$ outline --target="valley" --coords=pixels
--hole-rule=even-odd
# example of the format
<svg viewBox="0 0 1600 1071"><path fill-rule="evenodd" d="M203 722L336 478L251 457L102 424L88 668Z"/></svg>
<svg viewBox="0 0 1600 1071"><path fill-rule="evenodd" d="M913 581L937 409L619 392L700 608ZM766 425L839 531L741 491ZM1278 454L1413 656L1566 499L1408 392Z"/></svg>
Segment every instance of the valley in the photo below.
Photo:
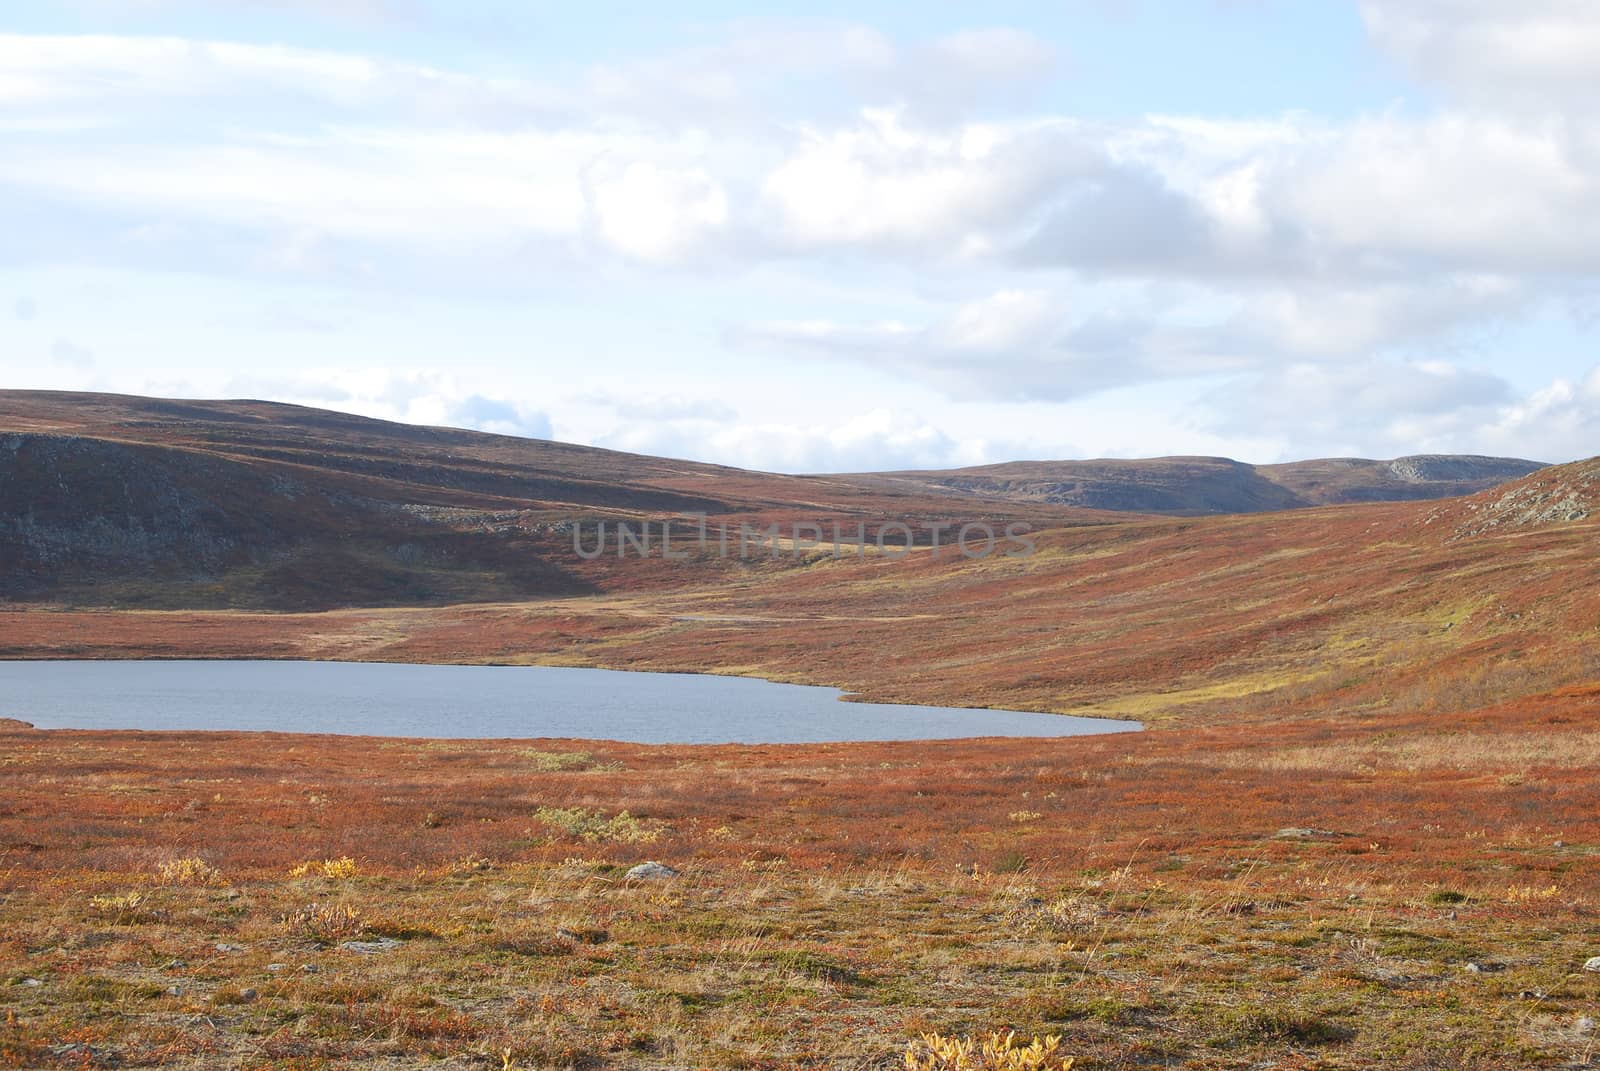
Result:
<svg viewBox="0 0 1600 1071"><path fill-rule="evenodd" d="M921 475L779 476L243 404L5 397L0 446L7 601L0 604L0 657L11 659L264 659L564 666L721 674L842 688L867 701L1040 711L1143 721L1146 732L1096 737L693 747L571 740L456 740L213 732L43 731L0 720L0 1066L647 1068L891 1068L920 1034L1058 1036L1079 1067L1586 1067L1596 1043L1600 806L1594 783L1600 644L1600 462L1544 467L1463 496L1208 514L1093 509L1013 484L952 489ZM672 522L699 512L728 523L1027 523L1034 553L973 559L921 546L840 556L791 542L744 558L694 546L687 559L573 553L574 524ZM629 877L652 860L674 875Z"/></svg>

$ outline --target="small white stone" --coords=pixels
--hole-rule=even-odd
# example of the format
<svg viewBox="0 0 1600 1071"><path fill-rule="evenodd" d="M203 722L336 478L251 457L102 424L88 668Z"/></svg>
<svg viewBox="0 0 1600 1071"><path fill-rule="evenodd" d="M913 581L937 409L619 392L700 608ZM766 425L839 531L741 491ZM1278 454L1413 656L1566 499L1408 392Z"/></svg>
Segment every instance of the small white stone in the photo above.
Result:
<svg viewBox="0 0 1600 1071"><path fill-rule="evenodd" d="M387 952L400 947L404 942L398 939L387 937L379 937L373 940L353 940L340 943L337 947L342 950L364 955L373 955Z"/></svg>
<svg viewBox="0 0 1600 1071"><path fill-rule="evenodd" d="M631 880L659 880L679 877L681 872L670 866L654 861L648 861L633 867L627 871L626 877Z"/></svg>

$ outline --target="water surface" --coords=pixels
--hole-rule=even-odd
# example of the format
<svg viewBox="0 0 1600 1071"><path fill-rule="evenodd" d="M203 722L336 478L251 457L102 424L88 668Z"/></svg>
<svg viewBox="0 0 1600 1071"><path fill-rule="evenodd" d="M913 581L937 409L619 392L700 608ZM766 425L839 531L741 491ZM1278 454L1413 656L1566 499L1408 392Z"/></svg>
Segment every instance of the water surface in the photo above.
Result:
<svg viewBox="0 0 1600 1071"><path fill-rule="evenodd" d="M1138 723L1022 712L839 701L837 689L783 684L750 678L549 667L450 666L371 663L268 661L0 661L0 717L18 718L44 729L236 730L448 738L585 738L647 743L799 743L963 738L982 736L1055 737L1138 730Z"/></svg>

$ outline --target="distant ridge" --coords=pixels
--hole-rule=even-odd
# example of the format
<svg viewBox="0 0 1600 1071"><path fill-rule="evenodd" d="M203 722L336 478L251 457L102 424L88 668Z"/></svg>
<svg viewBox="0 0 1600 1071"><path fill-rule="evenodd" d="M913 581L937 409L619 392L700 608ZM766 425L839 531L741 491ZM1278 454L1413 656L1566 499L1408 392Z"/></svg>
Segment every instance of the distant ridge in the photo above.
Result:
<svg viewBox="0 0 1600 1071"><path fill-rule="evenodd" d="M1334 459L1258 467L1222 458L1021 462L945 471L792 476L456 429L421 427L272 402L170 400L87 393L0 390L0 599L61 600L98 605L242 607L293 610L348 606L413 605L572 595L682 583L681 574L630 568L621 579L573 556L571 522L672 517L685 513L771 522L849 518L851 522L958 523L980 519L1024 522L1037 529L1147 521L1149 516L1258 513L1337 504L1442 498L1476 493L1544 468L1523 460L1429 455L1386 461Z"/></svg>
<svg viewBox="0 0 1600 1071"><path fill-rule="evenodd" d="M1219 457L1171 457L1140 460L1026 461L951 470L888 473L876 476L888 485L947 490L994 499L1041 502L1109 511L1189 515L1249 513L1354 503L1438 499L1475 493L1545 468L1545 464L1528 460L1465 455L1418 455L1389 460L1339 458L1257 466Z"/></svg>

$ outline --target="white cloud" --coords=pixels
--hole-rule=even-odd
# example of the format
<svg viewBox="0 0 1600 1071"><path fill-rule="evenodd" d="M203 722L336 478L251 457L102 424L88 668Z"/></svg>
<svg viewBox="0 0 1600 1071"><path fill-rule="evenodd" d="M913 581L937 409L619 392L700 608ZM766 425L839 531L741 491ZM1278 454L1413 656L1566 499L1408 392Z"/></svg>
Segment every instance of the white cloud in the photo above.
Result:
<svg viewBox="0 0 1600 1071"><path fill-rule="evenodd" d="M662 395L641 391L626 392L601 390L593 390L577 396L573 400L583 404L597 406L629 421L682 423L691 421L731 423L737 420L737 412L731 405L713 398L692 397L679 394Z"/></svg>
<svg viewBox="0 0 1600 1071"><path fill-rule="evenodd" d="M611 177L593 177L589 195L600 233L609 244L625 254L645 261L668 262L685 256L728 222L728 201L725 192L703 168L666 168L650 162L633 162Z"/></svg>
<svg viewBox="0 0 1600 1071"><path fill-rule="evenodd" d="M84 200L132 215L328 234L386 243L513 248L526 239L577 241L588 223L601 247L661 265L716 251L745 261L840 252L885 261L1070 269L1101 275L1209 279L1225 276L1385 279L1430 272L1600 274L1600 122L1591 115L1533 121L1467 113L1415 118L1382 114L1340 124L1298 116L1236 121L1165 116L1111 123L1045 115L1012 120L956 120L906 104L861 108L848 118L728 127L715 99L664 118L631 91L585 97L557 88L319 50L160 38L0 36L12 120L44 124L0 163L0 182L45 196ZM833 64L899 72L928 69L866 30L794 31L813 51L783 62L811 72ZM983 31L922 46L998 79L1012 58L1044 47L1004 31ZM735 97L757 73L758 44L784 36L770 27L723 45L708 75ZM67 105L102 126L94 140L49 127ZM678 57L650 77L696 81ZM846 58L826 60L823 41L846 42Z"/></svg>
<svg viewBox="0 0 1600 1071"><path fill-rule="evenodd" d="M0 231L20 236L6 255L23 270L48 258L217 274L290 276L359 288L444 279L464 292L517 290L519 272L695 285L711 275L738 298L697 289L699 335L881 367L957 398L1061 401L1129 384L1243 377L1256 407L1340 397L1374 416L1350 424L1380 442L1480 433L1510 442L1559 425L1567 443L1586 425L1587 386L1575 381L1520 404L1492 395L1493 382L1453 365L1483 332L1589 294L1600 280L1600 111L1594 98L1600 10L1586 1L1376 0L1361 5L1373 41L1453 95L1450 108L1331 119L1293 113L1241 119L1172 115L1096 121L1019 107L991 108L1053 70L1054 50L1032 35L995 27L910 43L847 22L751 20L706 33L701 46L536 78L492 77L332 50L158 37L0 35ZM694 435L781 467L829 467L872 450L920 464L971 450L916 418L792 421L760 433L688 428L688 413L631 431L688 449ZM541 412L460 383L401 377L393 382L283 385L308 401L327 389L389 417L540 429ZM792 455L760 441L784 428L799 444Z"/></svg>
<svg viewBox="0 0 1600 1071"><path fill-rule="evenodd" d="M385 21L410 12L413 6L411 0L202 0L140 0L68 0L75 5L114 15L143 15L172 9L231 6L248 9L279 10L354 19L365 21Z"/></svg>
<svg viewBox="0 0 1600 1071"><path fill-rule="evenodd" d="M297 229L364 239L442 245L500 245L523 234L571 235L580 229L585 208L578 167L598 148L580 137L434 133L404 135L348 130L313 137L261 139L243 143L141 147L121 154L117 168L107 170L95 150L70 147L35 152L0 162L0 181L126 210L258 228L269 233Z"/></svg>
<svg viewBox="0 0 1600 1071"><path fill-rule="evenodd" d="M587 97L610 109L665 122L756 128L828 108L828 100L843 95L845 112L853 111L855 100L944 119L960 116L1047 75L1054 65L1055 48L1032 34L1006 27L965 30L934 39L901 44L871 26L816 18L790 19L768 17L739 20L720 39L643 59L597 65L583 79Z"/></svg>
<svg viewBox="0 0 1600 1071"><path fill-rule="evenodd" d="M1521 312L1530 294L1517 280L1502 276L1442 274L1425 281L1330 284L1313 281L1285 287L1252 287L1244 290L1240 309L1224 327L1234 338L1234 346L1268 363L1277 358L1313 358L1348 361L1407 344L1429 344L1438 349L1461 328L1484 325Z"/></svg>
<svg viewBox="0 0 1600 1071"><path fill-rule="evenodd" d="M943 133L908 127L895 111L868 109L854 125L834 129L804 128L793 152L766 176L762 192L784 239L795 247L878 246L940 256L985 255L1000 251L1012 235L1064 183L1095 172L1099 165L1096 148L1069 121L1034 124L967 124Z"/></svg>
<svg viewBox="0 0 1600 1071"><path fill-rule="evenodd" d="M956 309L942 329L942 344L953 351L992 355L1044 344L1059 327L1061 316L1061 300L1046 291L1005 290L966 304Z"/></svg>
<svg viewBox="0 0 1600 1071"><path fill-rule="evenodd" d="M720 424L709 428L701 423L658 422L633 424L595 440L595 445L616 449L724 463L757 470L796 473L858 471L966 465L988 460L988 446L980 439L957 440L913 412L877 409L830 421L786 423L758 422Z"/></svg>
<svg viewBox="0 0 1600 1071"><path fill-rule="evenodd" d="M459 427L499 434L538 438L553 437L549 415L528 400L481 394L451 373L431 369L395 370L377 367L351 367L284 376L235 376L226 381L221 392L229 397L251 397L337 410L375 418L423 425Z"/></svg>
<svg viewBox="0 0 1600 1071"><path fill-rule="evenodd" d="M1269 194L1274 214L1309 237L1318 254L1349 271L1365 264L1490 272L1600 272L1600 174L1594 167L1600 145L1600 125L1580 126L1555 120L1523 121L1471 115L1444 115L1410 122L1388 117L1359 120L1319 148L1282 165Z"/></svg>
<svg viewBox="0 0 1600 1071"><path fill-rule="evenodd" d="M1600 436L1600 365L1578 379L1562 378L1520 395L1504 380L1488 370L1458 367L1441 361L1374 361L1344 366L1294 364L1217 390L1197 403L1188 416L1196 426L1226 437L1248 434L1271 434L1292 445L1296 457L1359 454L1382 456L1427 452L1487 454L1553 461L1594 456Z"/></svg>
<svg viewBox="0 0 1600 1071"><path fill-rule="evenodd" d="M53 363L79 372L87 371L94 366L94 353L90 350L63 338L55 341L51 347L50 354Z"/></svg>
<svg viewBox="0 0 1600 1071"><path fill-rule="evenodd" d="M1482 444L1481 450L1516 454L1541 459L1564 459L1593 457L1600 449L1600 375L1600 364L1578 380L1560 379L1504 408L1493 419L1460 439Z"/></svg>
<svg viewBox="0 0 1600 1071"><path fill-rule="evenodd" d="M1361 0L1360 9L1367 28L1376 43L1423 78L1445 85L1463 97L1476 103L1551 105L1575 108L1591 106L1600 92L1600 7L1587 0L1437 0Z"/></svg>
<svg viewBox="0 0 1600 1071"><path fill-rule="evenodd" d="M1421 284L1336 285L1312 282L1289 286L1248 282L1228 288L1085 287L1072 294L1042 290L1004 290L955 306L924 325L893 321L849 325L825 320L755 322L729 333L734 347L775 348L895 370L959 397L1067 400L1119 386L1279 368L1286 362L1363 366L1377 354L1419 347L1441 349L1487 320L1519 311L1528 294L1511 280L1463 275Z"/></svg>
<svg viewBox="0 0 1600 1071"><path fill-rule="evenodd" d="M1345 454L1359 451L1359 444L1383 446L1391 453L1424 452L1451 440L1469 417L1484 422L1512 398L1508 384L1497 376L1436 361L1401 362L1376 360L1344 365L1291 364L1216 390L1199 405L1201 425L1223 434L1264 433L1316 442L1324 453Z"/></svg>

